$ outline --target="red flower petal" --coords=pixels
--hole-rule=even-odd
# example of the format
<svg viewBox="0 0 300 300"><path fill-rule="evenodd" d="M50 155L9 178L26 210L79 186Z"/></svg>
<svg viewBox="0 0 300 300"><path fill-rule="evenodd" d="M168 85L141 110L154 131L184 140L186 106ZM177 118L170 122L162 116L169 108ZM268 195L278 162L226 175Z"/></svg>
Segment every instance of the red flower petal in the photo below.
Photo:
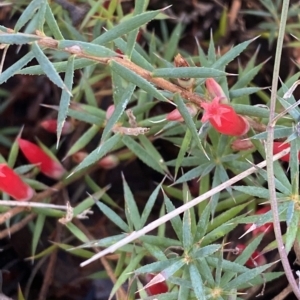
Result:
<svg viewBox="0 0 300 300"><path fill-rule="evenodd" d="M183 122L184 120L181 114L178 109L174 109L174 110L167 114L166 119L166 120L171 121ZM193 117L197 114L198 110L198 109L195 105L191 103L187 103L186 106L186 107L188 111L191 116L192 117Z"/></svg>
<svg viewBox="0 0 300 300"><path fill-rule="evenodd" d="M33 196L34 195L34 191L30 186L23 182L19 175L12 169L6 164L1 162L0 167L0 190L6 193L12 197L16 200L22 201L26 201L30 200Z"/></svg>
<svg viewBox="0 0 300 300"><path fill-rule="evenodd" d="M57 127L57 120L55 119L47 119L49 120L45 120L40 123L40 126L46 130L47 131L51 133L56 133ZM72 123L68 121L66 121L62 129L62 134L65 135L71 133L74 129L74 127Z"/></svg>
<svg viewBox="0 0 300 300"><path fill-rule="evenodd" d="M158 295L158 294L167 293L168 291L168 287L165 281L161 281L161 282L154 283L153 285L150 285L146 287L145 291L146 290L149 296ZM151 280L157 275L155 274L146 274L146 276L145 276L148 283L147 285L151 282Z"/></svg>
<svg viewBox="0 0 300 300"><path fill-rule="evenodd" d="M214 128L219 132L223 134L234 136L238 136L243 135L247 133L250 127L246 119L236 113L232 107L226 104L220 103L220 97L215 97L211 103L202 103L201 105L204 110L203 116L201 121L204 122L209 121Z"/></svg>
<svg viewBox="0 0 300 300"><path fill-rule="evenodd" d="M26 140L19 138L17 139L20 148L24 155L31 164L36 164L42 173L49 177L53 178L54 179L60 179L66 171L65 170L62 165L47 154L39 147L36 145Z"/></svg>
<svg viewBox="0 0 300 300"><path fill-rule="evenodd" d="M218 83L214 78L207 78L205 82L206 87L210 97L213 98L218 97L223 100L221 101L224 103L228 102L228 100L226 98L226 96L220 85ZM224 98L226 101L223 101Z"/></svg>
<svg viewBox="0 0 300 300"><path fill-rule="evenodd" d="M279 153L285 149L289 148L290 146L290 144L288 143L278 142L274 142L273 145L273 153L274 155ZM290 158L290 153L287 154L280 158L281 161L289 162ZM300 162L300 151L298 155L299 160Z"/></svg>
<svg viewBox="0 0 300 300"><path fill-rule="evenodd" d="M261 266L265 264L266 264L266 259L264 255L260 252L257 250L255 250L251 255L251 257L246 261L245 266L247 266L249 268L253 268ZM235 247L239 249L239 254L241 254L246 247L244 244L239 244Z"/></svg>

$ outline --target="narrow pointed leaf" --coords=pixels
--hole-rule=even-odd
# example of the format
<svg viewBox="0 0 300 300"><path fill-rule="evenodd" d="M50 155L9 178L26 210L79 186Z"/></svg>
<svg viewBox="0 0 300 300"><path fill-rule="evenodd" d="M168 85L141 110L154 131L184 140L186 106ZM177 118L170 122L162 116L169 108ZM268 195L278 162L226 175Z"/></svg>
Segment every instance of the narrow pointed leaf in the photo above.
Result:
<svg viewBox="0 0 300 300"><path fill-rule="evenodd" d="M30 34L16 33L1 33L0 31L0 43L7 44L14 44L19 45L28 44L36 41L40 39L41 39L41 37L34 35Z"/></svg>
<svg viewBox="0 0 300 300"><path fill-rule="evenodd" d="M71 96L64 88L62 91L59 107L57 121L57 147L58 147L62 131L68 112ZM75 56L73 54L68 60L68 62L65 75L64 83L67 89L70 91L72 90L74 71L74 60Z"/></svg>
<svg viewBox="0 0 300 300"><path fill-rule="evenodd" d="M134 226L135 230L137 230L141 229L142 226L140 218L140 214L138 208L131 190L130 189L123 175L122 179L123 181L124 199L125 197L126 209L127 211L131 221Z"/></svg>
<svg viewBox="0 0 300 300"><path fill-rule="evenodd" d="M192 283L193 289L194 292L197 299L200 300L206 299L205 291L202 279L200 274L197 268L194 264L190 264L189 267L190 278Z"/></svg>
<svg viewBox="0 0 300 300"><path fill-rule="evenodd" d="M98 44L106 44L123 35L128 33L133 30L138 28L143 25L147 23L156 17L161 11L162 10L157 10L155 11L149 11L138 15L126 20L115 26L111 29L107 31L94 40L93 39L93 43Z"/></svg>
<svg viewBox="0 0 300 300"><path fill-rule="evenodd" d="M45 73L50 80L59 87L64 90L65 89L67 89L64 83L59 75L55 69L52 64L43 52L36 42L32 44L32 50L37 60ZM71 92L67 90L69 93Z"/></svg>
<svg viewBox="0 0 300 300"><path fill-rule="evenodd" d="M164 174L164 172L162 168L158 163L152 156L151 154L150 154L132 138L130 136L124 135L122 139L123 143L142 161L147 165L158 172L162 174Z"/></svg>
<svg viewBox="0 0 300 300"><path fill-rule="evenodd" d="M118 103L115 107L113 113L107 122L107 123L103 131L101 139L101 142L105 141L105 140L108 136L116 122L118 121L125 110L129 101L130 101L136 86L135 85L130 83L124 91L122 97ZM118 89L118 86L114 88Z"/></svg>
<svg viewBox="0 0 300 300"><path fill-rule="evenodd" d="M116 145L121 139L120 135L116 134L107 140L97 148L93 151L76 167L72 173L72 174L79 171L80 170L87 167L96 162L108 153L112 148L116 146Z"/></svg>

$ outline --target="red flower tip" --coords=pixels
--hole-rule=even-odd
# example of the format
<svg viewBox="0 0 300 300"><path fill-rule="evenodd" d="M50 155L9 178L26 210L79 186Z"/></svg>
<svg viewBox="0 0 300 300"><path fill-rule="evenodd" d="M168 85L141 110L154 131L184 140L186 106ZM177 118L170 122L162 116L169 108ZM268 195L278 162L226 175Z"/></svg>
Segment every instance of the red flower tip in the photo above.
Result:
<svg viewBox="0 0 300 300"><path fill-rule="evenodd" d="M59 179L63 176L66 171L60 163L52 158L39 147L35 144L23 139L19 138L17 140L20 148L24 155L31 164L36 164L42 173L51 178L55 179Z"/></svg>
<svg viewBox="0 0 300 300"><path fill-rule="evenodd" d="M34 194L34 190L28 185L24 182L22 180L18 174L6 164L1 162L0 167L0 190L6 193L16 200L21 201L26 201L30 200L33 196Z"/></svg>
<svg viewBox="0 0 300 300"><path fill-rule="evenodd" d="M158 274L146 274L145 278L148 283L146 286L145 290L146 290L149 296L152 296L160 294L167 293L168 291L168 287L165 281L158 277L159 278L153 279L158 276L156 275ZM150 281L154 280L153 281L153 282ZM159 273L158 275L160 275Z"/></svg>
<svg viewBox="0 0 300 300"><path fill-rule="evenodd" d="M111 154L104 157L105 158L100 159L98 163L101 168L108 170L115 168L119 163L119 160L117 156Z"/></svg>
<svg viewBox="0 0 300 300"><path fill-rule="evenodd" d="M207 80L206 78L205 84L210 97L213 99L217 97L219 97L220 98L222 103L228 103L228 101L225 94L223 90L216 80L213 78L208 78Z"/></svg>
<svg viewBox="0 0 300 300"><path fill-rule="evenodd" d="M245 266L247 266L249 268L253 268L261 266L265 264L266 264L266 259L264 255L260 252L256 250L251 254L251 257L246 261ZM241 254L246 247L244 244L238 244L236 247L237 251L238 249L238 254Z"/></svg>
<svg viewBox="0 0 300 300"><path fill-rule="evenodd" d="M106 113L106 120L109 120L113 113L115 109L115 105L111 105L107 108Z"/></svg>
<svg viewBox="0 0 300 300"><path fill-rule="evenodd" d="M202 102L201 106L204 110L203 116L201 121L204 122L209 121L214 128L219 132L226 135L235 136L240 136L245 134L250 130L250 126L247 120L241 116L237 114L233 108L229 105L220 103L220 97L215 97L212 102L208 103Z"/></svg>
<svg viewBox="0 0 300 300"><path fill-rule="evenodd" d="M256 228L252 231L252 235L255 236L256 236L261 233L268 233L273 231L273 223L270 222L262 225ZM255 215L265 214L266 213L270 210L270 206L268 205L258 209L255 213ZM246 231L251 228L251 226L254 224L247 224L244 226L244 230Z"/></svg>
<svg viewBox="0 0 300 300"><path fill-rule="evenodd" d="M49 120L45 120L40 123L40 126L47 131L51 133L56 133L57 127L57 120L55 119L47 119ZM69 134L74 130L74 126L71 122L67 121L65 121L62 130L62 134L64 135Z"/></svg>
<svg viewBox="0 0 300 300"><path fill-rule="evenodd" d="M277 142L273 142L273 153L274 155L277 154L290 147L290 145L289 143ZM290 161L290 153L287 154L280 158L281 161L288 162ZM300 151L298 154L298 159L300 162Z"/></svg>
<svg viewBox="0 0 300 300"><path fill-rule="evenodd" d="M181 114L178 109L176 109L167 114L166 119L166 120L171 121L183 122L184 120ZM197 114L198 110L198 109L195 105L191 103L187 103L186 106L186 107L188 111L191 116L192 117L193 117Z"/></svg>

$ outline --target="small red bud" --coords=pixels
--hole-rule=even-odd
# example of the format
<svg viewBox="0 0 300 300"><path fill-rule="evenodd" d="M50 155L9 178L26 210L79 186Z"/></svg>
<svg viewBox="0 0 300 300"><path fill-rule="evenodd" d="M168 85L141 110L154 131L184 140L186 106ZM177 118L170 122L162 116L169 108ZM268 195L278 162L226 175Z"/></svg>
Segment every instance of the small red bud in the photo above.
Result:
<svg viewBox="0 0 300 300"><path fill-rule="evenodd" d="M229 105L220 103L220 97L215 97L211 103L206 102L200 103L204 111L201 122L209 121L214 128L219 132L226 135L235 136L240 136L245 134L250 130L250 126L247 120L243 117L237 114L233 108Z"/></svg>
<svg viewBox="0 0 300 300"><path fill-rule="evenodd" d="M273 153L274 155L277 154L290 147L290 145L289 143L277 142L273 142ZM280 158L280 160L285 162L289 162L290 158L290 153L287 154ZM298 159L300 162L300 151L298 154Z"/></svg>
<svg viewBox="0 0 300 300"><path fill-rule="evenodd" d="M225 104L229 102L228 101L225 94L223 90L216 80L213 78L208 78L205 83L207 90L211 99L218 97L221 99L220 102Z"/></svg>
<svg viewBox="0 0 300 300"><path fill-rule="evenodd" d="M101 159L100 160L98 163L101 168L108 170L115 168L119 163L119 160L117 156L112 154L110 154Z"/></svg>
<svg viewBox="0 0 300 300"><path fill-rule="evenodd" d="M147 286L146 289L145 289L150 297L151 296L152 296L160 294L167 293L168 291L168 287L165 281L162 281L155 283L152 285ZM146 274L145 278L148 283L147 285L151 282L151 280L157 275L155 274Z"/></svg>
<svg viewBox="0 0 300 300"><path fill-rule="evenodd" d="M78 164L80 163L87 157L88 153L83 151L79 151L74 154L72 156L73 161Z"/></svg>
<svg viewBox="0 0 300 300"><path fill-rule="evenodd" d="M178 109L176 109L167 114L166 119L166 120L171 121L183 122L184 120L180 113ZM186 106L186 107L189 112L191 116L192 117L193 117L197 114L198 110L198 109L195 105L191 103L187 103Z"/></svg>
<svg viewBox="0 0 300 300"><path fill-rule="evenodd" d="M23 139L19 138L17 140L20 148L22 152L27 159L31 164L35 164L39 168L42 173L51 178L56 179L60 179L66 171L60 163L52 158L39 147L35 144Z"/></svg>
<svg viewBox="0 0 300 300"><path fill-rule="evenodd" d="M55 119L47 119L49 120L45 120L40 123L40 126L47 131L51 133L56 133L57 127L57 120ZM74 126L71 122L67 121L65 121L62 130L62 134L65 135L69 134L74 130Z"/></svg>
<svg viewBox="0 0 300 300"><path fill-rule="evenodd" d="M252 231L251 231L253 236L256 236L260 234L261 233L268 233L273 231L273 223L270 222L270 223L263 224L263 225L256 228ZM270 210L270 206L268 205L258 209L255 213L255 215L265 214L266 213ZM244 226L244 230L246 231L250 229L253 224L247 224Z"/></svg>
<svg viewBox="0 0 300 300"><path fill-rule="evenodd" d="M115 109L115 105L111 105L107 108L106 113L106 120L109 120L113 113Z"/></svg>
<svg viewBox="0 0 300 300"><path fill-rule="evenodd" d="M247 266L249 268L253 268L261 266L265 264L266 264L266 259L264 255L260 252L257 250L255 250L251 255L251 257L246 261L245 266ZM238 244L236 247L239 252L238 254L241 254L246 247L244 244Z"/></svg>
<svg viewBox="0 0 300 300"><path fill-rule="evenodd" d="M34 194L34 190L28 185L24 182L22 181L21 177L10 168L7 164L1 162L0 167L0 190L6 193L16 200L21 201L26 201L30 200L33 196Z"/></svg>

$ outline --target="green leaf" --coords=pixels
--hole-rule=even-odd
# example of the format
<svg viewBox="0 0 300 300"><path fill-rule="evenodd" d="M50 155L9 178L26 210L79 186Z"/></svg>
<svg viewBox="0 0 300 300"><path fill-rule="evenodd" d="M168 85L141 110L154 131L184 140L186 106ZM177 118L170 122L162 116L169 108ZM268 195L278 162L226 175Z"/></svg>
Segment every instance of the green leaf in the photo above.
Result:
<svg viewBox="0 0 300 300"><path fill-rule="evenodd" d="M187 130L186 132L180 148L179 152L177 156L175 168L175 178L176 178L180 167L182 167L182 162L184 158L186 152L187 152L192 139L192 135L190 130Z"/></svg>
<svg viewBox="0 0 300 300"><path fill-rule="evenodd" d="M90 55L98 57L112 57L117 56L117 53L110 49L100 45L98 45L91 43L79 41L67 40L60 40L58 44L58 49L62 49L63 50L66 48L79 47L80 49L76 48L81 52L81 50L84 54Z"/></svg>
<svg viewBox="0 0 300 300"><path fill-rule="evenodd" d="M128 33L133 30L138 28L143 25L147 23L156 17L161 11L162 10L158 10L154 11L149 11L138 15L126 20L119 24L115 26L111 29L107 31L91 42L95 44L106 44L123 35Z"/></svg>
<svg viewBox="0 0 300 300"><path fill-rule="evenodd" d="M24 66L31 61L34 57L34 55L32 51L30 51L30 52L26 54L20 59L11 66L5 70L5 71L0 74L0 84L7 81L10 77L14 76L18 71L22 69L23 65ZM1 38L1 34L0 36Z"/></svg>
<svg viewBox="0 0 300 300"><path fill-rule="evenodd" d="M109 219L115 224L123 231L125 232L129 232L129 228L128 226L116 212L103 203L99 201L97 201L96 204L98 207L108 219Z"/></svg>
<svg viewBox="0 0 300 300"><path fill-rule="evenodd" d="M164 59L168 61L172 61L173 60L176 53L177 50L178 52L179 45L178 45L181 38L182 38L183 29L183 24L180 22L178 22L171 35L168 41L164 55Z"/></svg>
<svg viewBox="0 0 300 300"><path fill-rule="evenodd" d="M19 45L28 44L36 41L41 39L41 37L34 35L30 34L16 33L1 33L0 31L0 43L7 44L14 44Z"/></svg>
<svg viewBox="0 0 300 300"><path fill-rule="evenodd" d="M41 214L39 214L37 218L36 222L34 226L34 230L33 234L32 243L31 255L34 256L36 252L37 246L40 240L46 217L45 215Z"/></svg>
<svg viewBox="0 0 300 300"><path fill-rule="evenodd" d="M182 241L183 235L182 231L183 225L180 217L178 216L176 216L170 220L172 226L179 240ZM174 210L175 210L175 208L173 204L166 194L164 192L164 200L167 211L169 213Z"/></svg>
<svg viewBox="0 0 300 300"><path fill-rule="evenodd" d="M183 100L179 94L175 94L174 97L174 102L177 106L177 108L182 116L187 126L191 132L194 144L195 142L197 146L198 146L201 151L205 152L205 151L201 143L201 141L197 131L195 123L188 110Z"/></svg>
<svg viewBox="0 0 300 300"><path fill-rule="evenodd" d="M36 10L40 8L41 5L45 5L45 1L43 0L34 0L29 3L29 4L24 10L18 20L14 28L16 30L14 31L19 31L33 16L35 14Z"/></svg>
<svg viewBox="0 0 300 300"><path fill-rule="evenodd" d="M269 190L266 188L255 186L233 186L232 188L236 190L244 193L250 195L260 198L268 199L269 197Z"/></svg>
<svg viewBox="0 0 300 300"><path fill-rule="evenodd" d="M258 38L254 38L254 39L249 40L239 44L231 49L227 52L212 65L212 68L216 68L217 69L225 67L230 62L234 59L239 56L239 54L245 50L251 42L252 42Z"/></svg>
<svg viewBox="0 0 300 300"><path fill-rule="evenodd" d="M70 222L66 223L66 228L68 228L71 233L82 242L84 243L89 241L89 239L87 237L77 226Z"/></svg>
<svg viewBox="0 0 300 300"><path fill-rule="evenodd" d="M132 96L136 86L135 85L130 83L127 87L122 94L122 97L115 107L113 113L110 118L109 118L105 127L102 134L101 141L103 143L111 131L113 127L120 118L126 108L128 103L130 100ZM120 87L114 87L117 89Z"/></svg>
<svg viewBox="0 0 300 300"><path fill-rule="evenodd" d="M263 271L267 269L275 263L271 263L263 266L258 267L247 271L238 276L230 282L223 287L227 289L237 288L237 289L244 284L248 282L252 279L256 277L257 275L262 274Z"/></svg>
<svg viewBox="0 0 300 300"><path fill-rule="evenodd" d="M32 50L38 62L49 79L55 84L62 89L66 89L66 90L69 94L70 92L67 88L59 75L52 64L43 52L36 42L32 44Z"/></svg>
<svg viewBox="0 0 300 300"><path fill-rule="evenodd" d="M189 265L190 277L195 295L198 300L201 300L206 299L205 291L202 279L200 274L196 266L193 263Z"/></svg>
<svg viewBox="0 0 300 300"><path fill-rule="evenodd" d="M88 155L73 171L69 176L82 169L87 167L96 162L109 152L116 144L120 141L121 137L118 133L107 140L97 148Z"/></svg>
<svg viewBox="0 0 300 300"><path fill-rule="evenodd" d="M221 247L221 245L217 244L212 244L200 248L199 250L198 247L199 246L195 246L191 254L191 258L192 256L195 260L196 259L204 258L213 254L218 251Z"/></svg>
<svg viewBox="0 0 300 300"><path fill-rule="evenodd" d="M130 150L142 161L147 165L158 172L162 174L164 174L164 171L159 163L155 160L151 154L152 153L149 153L132 138L130 136L124 135L122 139L123 142L128 148Z"/></svg>
<svg viewBox="0 0 300 300"><path fill-rule="evenodd" d="M59 107L57 121L57 149L59 144L62 130L68 113L69 103L70 105L71 94L66 90L72 91L72 89L74 72L74 60L75 56L72 55L68 60L64 81L65 85L67 89L68 90L63 89L62 92Z"/></svg>
<svg viewBox="0 0 300 300"><path fill-rule="evenodd" d="M111 69L122 77L127 81L132 83L138 86L145 91L162 101L168 101L159 90L155 87L148 81L138 75L134 72L119 64L113 61L110 62Z"/></svg>
<svg viewBox="0 0 300 300"><path fill-rule="evenodd" d="M66 155L67 158L85 147L94 137L100 130L101 126L97 125L92 125L89 129L85 131L83 135L79 137L79 138L71 147Z"/></svg>
<svg viewBox="0 0 300 300"><path fill-rule="evenodd" d="M122 176L123 186L124 192L124 196L126 205L125 208L129 217L131 221L134 226L134 229L137 230L141 229L144 226L141 224L141 220L139 211L133 195L123 175Z"/></svg>
<svg viewBox="0 0 300 300"><path fill-rule="evenodd" d="M209 224L209 220L211 212L211 206L209 202L205 207L203 211L201 214L197 225L195 239L194 238L194 243L198 242L202 238L203 238L207 231L207 228Z"/></svg>
<svg viewBox="0 0 300 300"><path fill-rule="evenodd" d="M300 220L299 212L297 211L295 211L290 222L287 227L286 238L286 245L285 243L286 252L289 253L293 246L294 245L298 230L299 230L299 218Z"/></svg>
<svg viewBox="0 0 300 300"><path fill-rule="evenodd" d="M203 67L180 67L176 68L172 67L174 68L163 68L157 69L152 72L152 76L154 77L181 78L202 78L215 77L226 76L226 72L211 68Z"/></svg>
<svg viewBox="0 0 300 300"><path fill-rule="evenodd" d="M147 201L141 216L141 221L140 219L141 225L142 226L144 226L145 225L148 218L150 214L156 200L159 192L161 188L161 183L160 183L151 194Z"/></svg>
<svg viewBox="0 0 300 300"><path fill-rule="evenodd" d="M189 209L184 212L182 224L182 238L183 248L187 251L192 247L193 241L192 231L191 224L191 209Z"/></svg>
<svg viewBox="0 0 300 300"><path fill-rule="evenodd" d="M62 34L55 18L49 5L48 1L46 1L46 10L45 19L53 35L56 40L60 40L64 39L63 35Z"/></svg>

